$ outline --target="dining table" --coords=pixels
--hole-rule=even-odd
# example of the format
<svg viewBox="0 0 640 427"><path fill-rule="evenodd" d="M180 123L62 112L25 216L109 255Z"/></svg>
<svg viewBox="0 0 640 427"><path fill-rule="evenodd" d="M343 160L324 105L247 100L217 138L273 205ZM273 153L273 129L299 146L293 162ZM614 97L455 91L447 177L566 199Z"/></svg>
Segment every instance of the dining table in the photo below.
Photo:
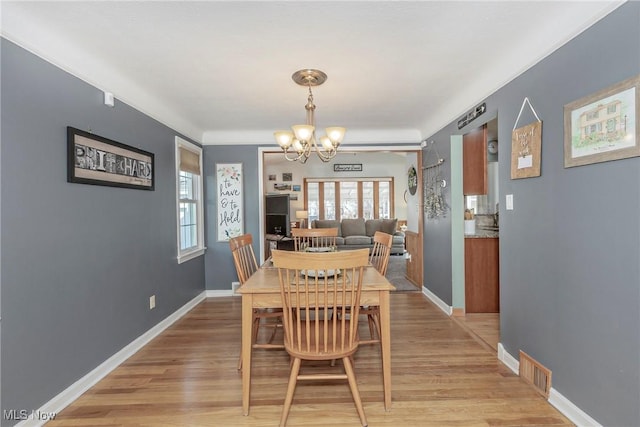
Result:
<svg viewBox="0 0 640 427"><path fill-rule="evenodd" d="M237 291L241 294L242 302L242 404L243 415L249 415L251 383L252 331L253 308L282 308L278 271L269 258ZM373 266L364 267L360 304L364 306L380 306L380 336L383 382L384 406L386 411L391 411L391 355L390 332L390 303L389 292L396 289L384 275L380 274Z"/></svg>

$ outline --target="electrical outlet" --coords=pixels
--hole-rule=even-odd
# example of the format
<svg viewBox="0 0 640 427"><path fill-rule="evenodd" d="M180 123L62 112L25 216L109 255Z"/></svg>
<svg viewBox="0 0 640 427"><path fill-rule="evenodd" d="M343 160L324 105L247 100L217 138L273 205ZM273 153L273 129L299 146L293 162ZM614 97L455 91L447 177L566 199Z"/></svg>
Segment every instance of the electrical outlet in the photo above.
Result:
<svg viewBox="0 0 640 427"><path fill-rule="evenodd" d="M156 297L155 295L151 295L149 299L149 308L150 310L155 308L156 304Z"/></svg>
<svg viewBox="0 0 640 427"><path fill-rule="evenodd" d="M237 292L237 291L240 286L240 282L232 282L232 291L233 295L240 295Z"/></svg>

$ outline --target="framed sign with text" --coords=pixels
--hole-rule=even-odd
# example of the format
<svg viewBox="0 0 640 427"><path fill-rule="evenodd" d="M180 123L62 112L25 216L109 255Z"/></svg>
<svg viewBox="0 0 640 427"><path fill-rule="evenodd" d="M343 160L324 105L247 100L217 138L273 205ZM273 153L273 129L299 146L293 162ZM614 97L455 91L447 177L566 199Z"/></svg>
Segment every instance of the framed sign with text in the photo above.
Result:
<svg viewBox="0 0 640 427"><path fill-rule="evenodd" d="M244 234L243 199L243 180L242 163L216 164L216 187L217 209L217 241L227 241L232 238Z"/></svg>
<svg viewBox="0 0 640 427"><path fill-rule="evenodd" d="M154 190L154 154L87 132L71 127L67 127L67 182L76 183L117 187L148 190Z"/></svg>
<svg viewBox="0 0 640 427"><path fill-rule="evenodd" d="M334 164L334 172L362 172L362 164Z"/></svg>

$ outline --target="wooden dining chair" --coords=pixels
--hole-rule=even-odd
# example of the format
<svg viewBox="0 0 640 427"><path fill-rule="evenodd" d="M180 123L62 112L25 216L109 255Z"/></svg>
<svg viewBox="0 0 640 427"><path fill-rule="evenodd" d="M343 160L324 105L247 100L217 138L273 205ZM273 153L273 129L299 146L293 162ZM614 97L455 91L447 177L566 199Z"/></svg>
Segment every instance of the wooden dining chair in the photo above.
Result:
<svg viewBox="0 0 640 427"><path fill-rule="evenodd" d="M347 309L357 316L359 311L364 267L368 265L368 248L353 251L319 253L297 252L274 250L272 254L273 263L278 270L283 310L283 321L285 349L292 358L290 375L281 418L280 426L285 426L298 380L320 380L347 379L359 417L364 427L367 423L350 357L355 353L359 346L358 321L352 322L346 314ZM302 360L329 360L342 359L345 374L323 373L300 375L300 369ZM343 313L339 316L333 316L332 312Z"/></svg>
<svg viewBox="0 0 640 427"><path fill-rule="evenodd" d="M374 244L370 254L369 261L372 266L377 269L382 276L386 275L392 244L393 236L384 232L376 231L374 235ZM360 308L360 315L366 315L368 323L371 339L361 341L361 344L380 343L381 332L380 325L380 306L368 306Z"/></svg>
<svg viewBox="0 0 640 427"><path fill-rule="evenodd" d="M294 251L304 251L302 250L312 251L315 249L318 251L325 248L335 250L336 246L336 238L338 235L338 228L314 228L310 229L302 228L295 229L295 228L291 230L292 237L294 238Z"/></svg>
<svg viewBox="0 0 640 427"><path fill-rule="evenodd" d="M284 348L284 344L272 344L278 328L282 326L282 310L278 309L253 309L252 328L252 348ZM247 279L257 271L258 266L252 245L252 234L245 234L230 239L229 243L239 281L241 286L245 283ZM271 335L267 343L257 343L257 339L262 319L266 319L263 326L273 328ZM240 356L238 364L238 370L242 369L242 357ZM272 319L271 323L268 319Z"/></svg>

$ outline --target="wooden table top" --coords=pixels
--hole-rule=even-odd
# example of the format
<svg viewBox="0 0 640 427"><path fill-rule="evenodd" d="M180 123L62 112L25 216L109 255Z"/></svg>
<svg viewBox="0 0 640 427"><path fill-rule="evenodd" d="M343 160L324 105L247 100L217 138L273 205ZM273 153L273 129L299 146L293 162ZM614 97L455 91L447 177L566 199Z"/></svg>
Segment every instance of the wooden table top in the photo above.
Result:
<svg viewBox="0 0 640 427"><path fill-rule="evenodd" d="M271 293L279 291L279 281L277 268L273 266L269 259L263 266L257 271L236 291L241 294L256 293ZM391 283L372 266L364 267L363 280L363 291L392 291L396 289Z"/></svg>

